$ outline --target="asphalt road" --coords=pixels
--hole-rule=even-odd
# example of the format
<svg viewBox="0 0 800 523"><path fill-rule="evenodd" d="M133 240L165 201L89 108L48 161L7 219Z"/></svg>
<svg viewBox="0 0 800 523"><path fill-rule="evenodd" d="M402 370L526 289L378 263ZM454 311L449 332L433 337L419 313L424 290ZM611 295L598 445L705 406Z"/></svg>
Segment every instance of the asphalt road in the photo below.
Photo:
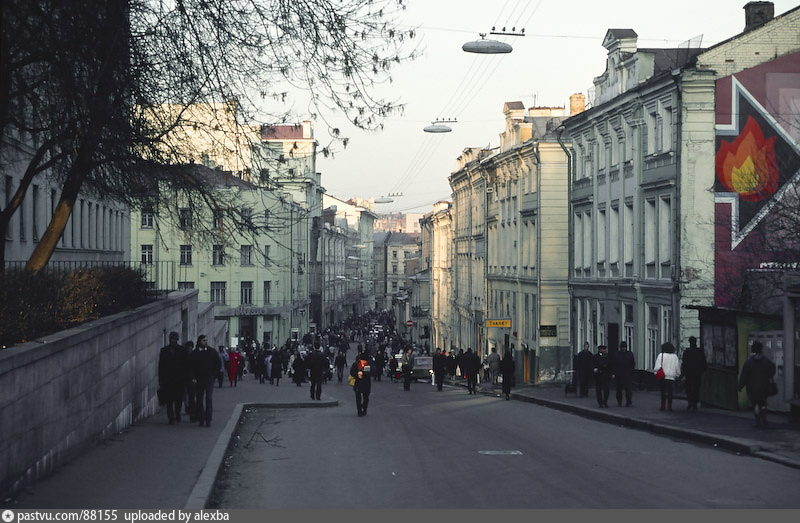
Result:
<svg viewBox="0 0 800 523"><path fill-rule="evenodd" d="M212 499L212 506L227 508L369 508L441 509L445 508L514 509L547 508L799 508L800 470L703 446L636 431L525 403L478 395L470 397L463 388L446 387L439 393L429 384L414 384L410 392L403 391L400 383L374 382L367 417L357 417L352 389L346 385L326 384L324 394L340 401L340 407L320 409L262 409L249 412L240 428L238 444L226 461L227 465Z"/></svg>

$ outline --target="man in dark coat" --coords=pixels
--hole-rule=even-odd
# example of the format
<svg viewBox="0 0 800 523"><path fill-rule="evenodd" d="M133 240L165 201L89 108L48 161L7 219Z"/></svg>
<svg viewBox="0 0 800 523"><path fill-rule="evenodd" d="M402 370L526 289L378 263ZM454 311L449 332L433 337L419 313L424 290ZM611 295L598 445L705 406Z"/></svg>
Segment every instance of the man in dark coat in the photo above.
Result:
<svg viewBox="0 0 800 523"><path fill-rule="evenodd" d="M337 355L334 361L335 368L336 366L338 383L342 384L344 367L347 365L346 356L344 352L340 350Z"/></svg>
<svg viewBox="0 0 800 523"><path fill-rule="evenodd" d="M502 378L502 392L505 396L506 401L510 399L510 392L515 382L515 364L511 350L506 350L502 359L500 362L500 371Z"/></svg>
<svg viewBox="0 0 800 523"><path fill-rule="evenodd" d="M158 375L159 387L162 401L166 405L169 425L181 421L181 407L187 381L190 375L187 350L178 343L179 337L178 332L170 332L169 337L169 344L160 350L158 366Z"/></svg>
<svg viewBox="0 0 800 523"><path fill-rule="evenodd" d="M381 376L383 372L386 362L386 358L385 353L381 350L379 350L375 357L374 363L375 367L373 371L373 375L375 376L377 381L381 382Z"/></svg>
<svg viewBox="0 0 800 523"><path fill-rule="evenodd" d="M447 360L441 349L437 349L432 361L434 379L438 391L442 391L444 378L447 370Z"/></svg>
<svg viewBox="0 0 800 523"><path fill-rule="evenodd" d="M604 408L608 407L607 403L610 390L611 367L606 345L600 345L598 348L598 353L593 356L593 369L595 381L596 396L599 407Z"/></svg>
<svg viewBox="0 0 800 523"><path fill-rule="evenodd" d="M296 354L291 366L292 366L292 377L297 386L300 387L305 380L305 375L307 371L306 363L299 350Z"/></svg>
<svg viewBox="0 0 800 523"><path fill-rule="evenodd" d="M588 341L584 345L583 349L574 356L573 365L576 378L576 384L578 388L580 397L588 397L589 385L590 379L592 375L594 366L593 363L593 356L590 350Z"/></svg>
<svg viewBox="0 0 800 523"><path fill-rule="evenodd" d="M329 369L329 361L317 347L311 353L306 359L306 365L309 371L309 375L311 386L310 391L311 399L321 400L321 387L326 374Z"/></svg>
<svg viewBox="0 0 800 523"><path fill-rule="evenodd" d="M773 362L763 355L763 345L758 341L754 341L751 347L752 354L745 362L742 368L738 384L738 391L746 388L748 399L753 407L755 417L756 427L767 427L766 415L767 399L769 395L769 385L775 374L776 368Z"/></svg>
<svg viewBox="0 0 800 523"><path fill-rule="evenodd" d="M199 418L200 426L210 427L211 417L212 419L214 381L220 368L221 362L218 353L207 346L207 339L206 335L199 335L195 349L190 356L190 364L195 385L197 411Z"/></svg>
<svg viewBox="0 0 800 523"><path fill-rule="evenodd" d="M622 403L623 392L624 390L626 402L625 406L629 408L632 404L632 390L633 372L635 368L635 360L633 354L628 348L626 342L622 341L619 345L619 349L614 353L612 361L612 371L614 375L617 402L620 407Z"/></svg>
<svg viewBox="0 0 800 523"><path fill-rule="evenodd" d="M369 356L366 352L362 351L357 356L350 369L350 375L356 379L353 388L355 395L358 417L366 416L371 388L371 361Z"/></svg>
<svg viewBox="0 0 800 523"><path fill-rule="evenodd" d="M477 354L473 353L471 348L468 348L467 352L463 356L461 365L463 374L466 374L468 393L471 394L476 394L477 377L480 370L481 364L480 359Z"/></svg>
<svg viewBox="0 0 800 523"><path fill-rule="evenodd" d="M704 349L697 346L697 338L692 335L689 339L689 348L685 349L682 356L682 373L686 380L687 410L697 410L699 400L701 383L703 374L707 369L707 362Z"/></svg>

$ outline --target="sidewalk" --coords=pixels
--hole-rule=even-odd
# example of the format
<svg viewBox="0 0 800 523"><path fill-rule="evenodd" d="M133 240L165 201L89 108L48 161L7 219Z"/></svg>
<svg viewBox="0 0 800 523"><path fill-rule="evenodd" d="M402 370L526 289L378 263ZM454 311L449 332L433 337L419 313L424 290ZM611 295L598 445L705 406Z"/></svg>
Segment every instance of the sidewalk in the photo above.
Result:
<svg viewBox="0 0 800 523"><path fill-rule="evenodd" d="M338 389L348 390L346 383L340 385L330 382L323 386L322 401L311 401L309 383L298 387L287 378L281 379L280 386L262 385L249 373L235 388L230 388L226 380L223 387L214 389L213 417L210 428L201 427L196 423L189 423L186 415L178 425L168 425L164 408L156 415L136 423L123 432L108 440L104 441L59 469L51 476L34 484L14 500L0 500L0 507L16 509L58 509L81 508L104 509L149 509L184 508L196 485L203 481L201 475L208 461L218 450L220 437L228 429L231 417L240 403L301 407L321 407L335 405L332 397L341 394Z"/></svg>
<svg viewBox="0 0 800 523"><path fill-rule="evenodd" d="M752 412L731 411L701 406L697 412L686 411L686 400L679 398L673 401L673 411L660 411L660 393L656 391L634 391L632 407L618 407L613 386L609 398L609 408L598 408L593 387L588 398L580 398L573 394L565 395L563 385L525 386L512 389L511 399L530 402L598 420L707 444L744 454L748 454L796 468L800 468L800 426L788 423L788 417L779 413L769 413L769 428L755 428ZM483 394L500 396L500 387L481 382L478 390ZM464 380L457 380L454 384L466 387Z"/></svg>

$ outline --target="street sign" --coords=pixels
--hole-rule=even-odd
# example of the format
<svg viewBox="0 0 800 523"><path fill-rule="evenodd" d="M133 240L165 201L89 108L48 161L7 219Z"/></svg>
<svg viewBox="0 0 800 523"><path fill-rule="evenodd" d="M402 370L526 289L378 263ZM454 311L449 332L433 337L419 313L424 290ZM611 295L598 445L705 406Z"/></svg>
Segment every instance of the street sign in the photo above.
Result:
<svg viewBox="0 0 800 523"><path fill-rule="evenodd" d="M413 320L407 320L406 322L406 326L409 327L413 327Z"/></svg>
<svg viewBox="0 0 800 523"><path fill-rule="evenodd" d="M511 328L511 319L487 319L485 322L485 326L488 328Z"/></svg>
<svg viewBox="0 0 800 523"><path fill-rule="evenodd" d="M558 337L557 330L557 325L540 325L540 337Z"/></svg>

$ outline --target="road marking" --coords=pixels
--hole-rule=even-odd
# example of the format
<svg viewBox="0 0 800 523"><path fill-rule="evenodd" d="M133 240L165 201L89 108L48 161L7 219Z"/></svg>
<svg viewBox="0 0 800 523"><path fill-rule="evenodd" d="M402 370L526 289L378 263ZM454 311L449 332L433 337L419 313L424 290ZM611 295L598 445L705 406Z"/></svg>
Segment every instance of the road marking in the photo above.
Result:
<svg viewBox="0 0 800 523"><path fill-rule="evenodd" d="M477 453L484 455L522 455L523 453L518 450L482 450Z"/></svg>

